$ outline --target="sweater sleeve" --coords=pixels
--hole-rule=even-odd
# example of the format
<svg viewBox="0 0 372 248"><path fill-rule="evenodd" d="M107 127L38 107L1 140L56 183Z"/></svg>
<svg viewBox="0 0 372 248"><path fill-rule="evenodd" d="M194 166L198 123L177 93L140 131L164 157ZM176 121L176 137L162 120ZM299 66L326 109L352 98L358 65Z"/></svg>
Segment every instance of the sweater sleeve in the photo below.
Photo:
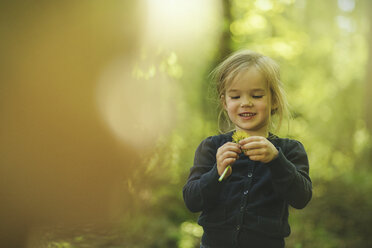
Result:
<svg viewBox="0 0 372 248"><path fill-rule="evenodd" d="M198 147L195 153L194 164L190 171L190 173L187 182L183 188L183 197L186 205L190 211L197 212L207 210L213 208L218 200L222 186L224 185L224 181L220 182L218 180L219 177L216 164L216 152L218 147L213 141L213 137L209 137L202 142Z"/></svg>
<svg viewBox="0 0 372 248"><path fill-rule="evenodd" d="M312 183L309 174L309 164L306 152L302 144L297 141L292 140L290 141L284 152L281 147L277 147L279 153L277 158L268 163L271 173L273 186L274 190L294 208L301 209L305 207L312 197Z"/></svg>

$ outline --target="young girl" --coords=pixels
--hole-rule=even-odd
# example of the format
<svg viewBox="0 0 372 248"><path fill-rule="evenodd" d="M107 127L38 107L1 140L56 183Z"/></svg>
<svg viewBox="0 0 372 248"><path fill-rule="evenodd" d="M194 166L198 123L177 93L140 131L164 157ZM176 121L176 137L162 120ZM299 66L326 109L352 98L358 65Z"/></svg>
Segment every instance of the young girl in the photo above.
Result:
<svg viewBox="0 0 372 248"><path fill-rule="evenodd" d="M195 153L194 163L187 182L183 189L183 194L186 205L192 212L202 212L198 220L204 231L202 238L201 247L208 248L229 248L233 247L274 248L284 247L284 238L290 235L290 227L288 223L288 205L300 209L304 208L312 197L312 185L309 175L309 167L307 155L302 144L296 140L280 138L268 132L273 125L273 117L278 116L279 127L286 110L286 101L279 75L279 67L272 59L254 52L243 50L233 54L218 66L214 72L217 84L217 89L222 107L235 131L244 131L249 137L242 140L238 143L232 143L233 130L224 134L210 137L201 142Z"/></svg>

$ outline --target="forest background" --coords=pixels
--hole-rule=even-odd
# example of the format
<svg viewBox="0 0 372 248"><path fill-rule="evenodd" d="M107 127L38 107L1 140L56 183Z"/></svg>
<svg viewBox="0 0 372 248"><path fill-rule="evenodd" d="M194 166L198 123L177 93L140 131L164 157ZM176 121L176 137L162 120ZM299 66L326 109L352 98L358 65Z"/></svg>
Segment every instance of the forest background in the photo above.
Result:
<svg viewBox="0 0 372 248"><path fill-rule="evenodd" d="M1 213L0 238L3 247L134 247L166 247L197 248L203 231L196 223L198 215L190 213L183 203L182 188L187 178L196 147L205 137L217 134L217 100L208 74L228 54L242 48L257 51L273 58L280 64L282 77L291 107L292 119L282 127L279 135L301 140L309 155L311 177L313 181L313 200L301 211L291 209L290 220L292 234L286 241L287 247L301 248L314 247L371 247L372 195L372 140L372 61L371 2L367 0L219 0L177 0L98 1L14 1L2 2L0 8L1 59L0 88L0 181Z"/></svg>

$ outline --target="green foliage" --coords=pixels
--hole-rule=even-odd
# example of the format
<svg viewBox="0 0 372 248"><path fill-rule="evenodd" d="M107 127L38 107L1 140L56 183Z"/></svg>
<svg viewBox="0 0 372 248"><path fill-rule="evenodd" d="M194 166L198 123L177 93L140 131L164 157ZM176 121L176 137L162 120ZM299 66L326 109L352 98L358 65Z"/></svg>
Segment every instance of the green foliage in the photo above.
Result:
<svg viewBox="0 0 372 248"><path fill-rule="evenodd" d="M292 212L296 217L291 218L293 234L289 240L289 245L300 244L304 247L368 247L372 246L372 239L370 233L370 223L372 223L372 202L369 196L372 191L372 184L370 181L372 174L371 168L365 168L361 165L359 171L350 174L346 174L327 182L314 182L319 185L315 191L314 198L307 208L302 213Z"/></svg>
<svg viewBox="0 0 372 248"><path fill-rule="evenodd" d="M280 63L283 81L287 91L293 117L288 128L282 128L280 135L299 139L305 146L309 156L314 189L313 199L307 208L301 211L291 210L292 235L286 240L287 247L301 248L314 247L372 247L372 238L368 232L372 218L371 181L372 171L369 167L371 160L371 137L364 120L362 94L365 88L364 78L368 52L366 0L352 1L259 0L255 1L233 0L231 4L231 21L228 25L231 50L246 48L257 51L272 57ZM197 216L187 211L182 201L182 189L193 161L195 149L202 139L217 133L216 98L211 102L207 76L210 65L218 63L213 58L218 58L217 41L206 36L203 42L209 46L185 48L185 51L160 49L161 60L153 63L145 68L138 66L134 69L133 76L149 80L157 73L173 78L176 98L176 127L165 136L161 137L153 150L144 152L144 160L125 184L130 194L128 198L127 215L123 217L120 229L122 247L176 247L185 248L198 247L202 229L195 224ZM214 23L221 31L226 25L226 19ZM58 247L70 247L68 243L60 243ZM147 54L154 55L155 51L147 50Z"/></svg>

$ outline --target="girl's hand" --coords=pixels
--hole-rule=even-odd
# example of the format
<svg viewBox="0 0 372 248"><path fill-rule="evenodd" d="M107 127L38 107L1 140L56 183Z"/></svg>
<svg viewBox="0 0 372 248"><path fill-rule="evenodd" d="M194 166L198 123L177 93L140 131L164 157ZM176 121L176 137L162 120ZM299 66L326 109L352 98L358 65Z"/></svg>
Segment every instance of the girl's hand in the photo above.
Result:
<svg viewBox="0 0 372 248"><path fill-rule="evenodd" d="M251 137L244 139L239 142L239 144L245 155L249 157L251 160L255 161L259 161L265 163L267 163L271 161L277 157L279 152L278 151L274 145L268 140L264 137L258 136L251 136Z"/></svg>
<svg viewBox="0 0 372 248"><path fill-rule="evenodd" d="M232 142L228 142L218 148L216 156L217 165L218 173L221 176L225 169L227 167L235 162L241 152L241 149L240 149L238 144ZM233 169L229 169L227 173L225 174L225 178L231 175Z"/></svg>

